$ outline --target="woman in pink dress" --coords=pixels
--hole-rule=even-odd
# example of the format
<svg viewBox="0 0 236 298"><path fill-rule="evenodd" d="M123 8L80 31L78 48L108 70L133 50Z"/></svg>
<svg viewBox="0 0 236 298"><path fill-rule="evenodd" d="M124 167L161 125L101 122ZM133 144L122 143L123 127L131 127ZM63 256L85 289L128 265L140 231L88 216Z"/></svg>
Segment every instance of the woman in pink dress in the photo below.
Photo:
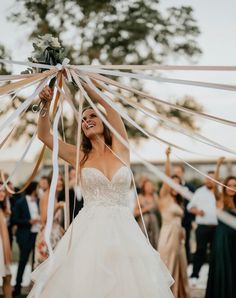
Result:
<svg viewBox="0 0 236 298"><path fill-rule="evenodd" d="M8 232L7 227L6 218L9 214L10 211L8 210L6 202L6 193L4 189L1 189L2 183L0 183L0 277L2 277L3 281L3 293L5 298L11 298L12 296L11 279L11 272L10 268L11 260L11 250Z"/></svg>

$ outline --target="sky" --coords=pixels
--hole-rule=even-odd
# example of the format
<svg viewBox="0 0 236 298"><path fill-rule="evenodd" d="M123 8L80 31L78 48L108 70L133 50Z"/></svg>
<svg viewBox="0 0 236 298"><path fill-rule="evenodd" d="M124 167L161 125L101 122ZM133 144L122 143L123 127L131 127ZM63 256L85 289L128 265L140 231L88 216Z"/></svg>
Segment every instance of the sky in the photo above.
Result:
<svg viewBox="0 0 236 298"><path fill-rule="evenodd" d="M197 65L236 65L236 20L235 16L236 6L235 0L169 0L161 0L161 6L163 10L168 6L188 5L192 6L194 10L194 15L198 22L201 33L200 37L197 39L203 52L202 56L198 60ZM205 112L213 115L232 120L236 120L236 92L209 89L197 87L160 83L146 83L145 90L167 101L173 101L173 99L187 95L193 96L199 103L203 105ZM5 45L10 51L14 60L26 60L31 50L31 44L23 41L25 40L29 29L18 26L6 20L6 16L16 4L14 0L2 0L0 10L0 43ZM224 155L231 159L235 159L234 155L222 152L218 150L189 139L178 134L172 133L166 130L159 130L158 135L176 144L180 144L190 150L198 153L196 154L189 154L178 150L174 150L174 159L182 158L188 160L214 159L220 156ZM197 123L201 129L201 134L218 142L232 149L236 148L235 128L232 128L205 120L197 119ZM228 72L192 72L165 72L166 77L197 80L230 84L236 84L236 72L226 73ZM150 141L144 141L139 143L138 152L146 159L152 161L165 159L164 151L166 146ZM21 156L19 148L23 148L24 141L22 140L12 147L1 151L0 160L17 159ZM36 141L31 151L25 159L32 160L39 146L39 141ZM187 61L175 61L176 65L181 63L186 65ZM136 156L132 153L132 161L138 160Z"/></svg>

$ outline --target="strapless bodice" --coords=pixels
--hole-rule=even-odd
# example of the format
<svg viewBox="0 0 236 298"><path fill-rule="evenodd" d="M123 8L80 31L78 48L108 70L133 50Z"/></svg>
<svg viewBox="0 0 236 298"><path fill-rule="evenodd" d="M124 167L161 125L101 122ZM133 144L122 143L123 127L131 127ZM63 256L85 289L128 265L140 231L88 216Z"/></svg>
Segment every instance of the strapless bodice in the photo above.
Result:
<svg viewBox="0 0 236 298"><path fill-rule="evenodd" d="M125 166L121 166L116 172L110 181L100 170L91 167L83 168L81 174L81 181L82 193L85 207L102 206L124 206L128 207L128 195L130 187L131 181L131 169Z"/></svg>

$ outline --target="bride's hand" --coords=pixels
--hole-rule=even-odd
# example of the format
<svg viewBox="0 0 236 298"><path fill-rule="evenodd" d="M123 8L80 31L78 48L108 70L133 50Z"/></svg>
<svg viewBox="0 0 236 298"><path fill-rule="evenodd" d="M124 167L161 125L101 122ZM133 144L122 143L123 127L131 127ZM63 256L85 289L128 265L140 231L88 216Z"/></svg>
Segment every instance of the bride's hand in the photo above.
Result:
<svg viewBox="0 0 236 298"><path fill-rule="evenodd" d="M41 100L45 100L46 101L51 102L51 101L53 97L53 91L49 86L45 86L43 90L39 93L39 97Z"/></svg>

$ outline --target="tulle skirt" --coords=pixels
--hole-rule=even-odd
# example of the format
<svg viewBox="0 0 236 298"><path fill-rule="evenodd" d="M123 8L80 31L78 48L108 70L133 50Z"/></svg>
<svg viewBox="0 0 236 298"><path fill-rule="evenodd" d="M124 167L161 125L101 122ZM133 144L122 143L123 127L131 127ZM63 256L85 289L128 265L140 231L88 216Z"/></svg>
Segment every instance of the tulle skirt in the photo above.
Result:
<svg viewBox="0 0 236 298"><path fill-rule="evenodd" d="M158 252L154 250L147 241L135 220L132 214L128 208L120 206L104 207L106 206L95 206L93 207L84 207L72 224L55 249L53 261L53 266L49 266L49 262L46 261L37 268L32 274L32 279L36 282L28 297L35 297L35 292L37 287L41 282L42 278L47 278L39 298L142 298L166 298L173 297L170 287L173 283L173 280L161 259Z"/></svg>

